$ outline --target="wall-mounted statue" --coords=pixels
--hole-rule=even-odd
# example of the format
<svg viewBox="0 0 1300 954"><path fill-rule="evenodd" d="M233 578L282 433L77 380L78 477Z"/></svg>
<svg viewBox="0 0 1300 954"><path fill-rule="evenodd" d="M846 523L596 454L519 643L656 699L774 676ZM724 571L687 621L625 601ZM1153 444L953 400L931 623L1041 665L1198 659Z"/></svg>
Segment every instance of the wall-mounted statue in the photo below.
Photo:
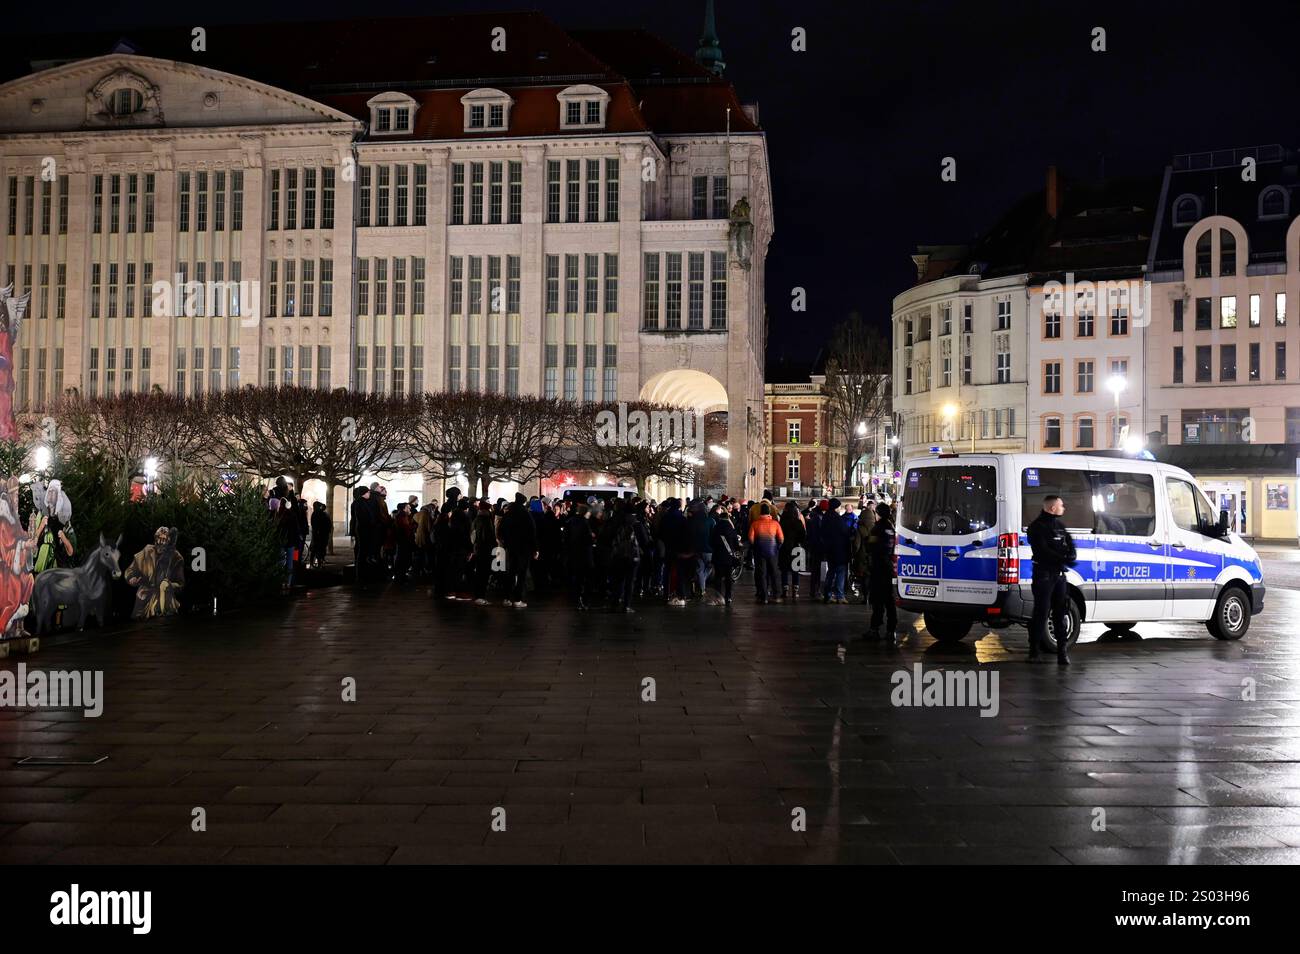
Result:
<svg viewBox="0 0 1300 954"><path fill-rule="evenodd" d="M110 580L121 578L119 545L121 537L113 544L108 544L101 535L98 546L80 567L49 569L37 575L34 588L33 609L36 635L40 635L52 628L54 617L59 606L66 606L63 621L65 625L69 623L71 614L75 611L78 631L83 630L90 616L94 616L102 627L107 621L111 602Z"/></svg>
<svg viewBox="0 0 1300 954"><path fill-rule="evenodd" d="M184 562L176 547L178 533L177 528L158 527L152 544L146 545L135 556L126 574L127 583L137 588L132 617L136 619L177 614L180 608L180 592L185 585Z"/></svg>
<svg viewBox="0 0 1300 954"><path fill-rule="evenodd" d="M729 215L729 243L732 262L745 270L749 270L751 266L753 246L753 234L754 228L751 217L751 208L748 199L742 196L734 205Z"/></svg>

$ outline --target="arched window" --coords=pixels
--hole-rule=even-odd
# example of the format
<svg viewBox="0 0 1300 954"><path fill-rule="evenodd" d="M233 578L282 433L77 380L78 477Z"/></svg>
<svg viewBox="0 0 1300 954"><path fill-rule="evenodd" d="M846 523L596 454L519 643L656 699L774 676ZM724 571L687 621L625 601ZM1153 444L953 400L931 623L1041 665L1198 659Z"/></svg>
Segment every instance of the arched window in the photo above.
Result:
<svg viewBox="0 0 1300 954"><path fill-rule="evenodd" d="M1196 242L1196 254L1195 277L1200 278L1206 278L1211 277L1211 253L1212 233L1208 228Z"/></svg>
<svg viewBox="0 0 1300 954"><path fill-rule="evenodd" d="M1173 226L1178 227L1186 227L1192 225L1201 218L1201 206L1199 198L1190 194L1183 194L1176 199L1173 206Z"/></svg>
<svg viewBox="0 0 1300 954"><path fill-rule="evenodd" d="M1220 241L1220 276L1231 276L1236 274L1236 245L1234 236L1227 229L1219 229Z"/></svg>
<svg viewBox="0 0 1300 954"><path fill-rule="evenodd" d="M1258 204L1258 218L1262 220L1287 217L1289 211L1289 196L1286 190L1279 186L1269 186L1261 192Z"/></svg>

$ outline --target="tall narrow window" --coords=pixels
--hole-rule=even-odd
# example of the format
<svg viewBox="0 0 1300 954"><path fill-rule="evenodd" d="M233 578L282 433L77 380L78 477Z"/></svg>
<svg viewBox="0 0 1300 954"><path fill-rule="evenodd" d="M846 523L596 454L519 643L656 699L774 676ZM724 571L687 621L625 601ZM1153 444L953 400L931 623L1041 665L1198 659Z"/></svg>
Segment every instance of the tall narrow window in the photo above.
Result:
<svg viewBox="0 0 1300 954"><path fill-rule="evenodd" d="M398 164L395 168L395 207L393 217L395 225L399 227L407 226L409 218L409 166L405 164Z"/></svg>
<svg viewBox="0 0 1300 954"><path fill-rule="evenodd" d="M298 188L298 170L292 168L285 170L285 216L284 229L289 230L297 230Z"/></svg>
<svg viewBox="0 0 1300 954"><path fill-rule="evenodd" d="M323 317L328 317L332 315L332 298L333 290L332 259L322 257L319 261L319 279L320 283L319 300L319 314Z"/></svg>
<svg viewBox="0 0 1300 954"><path fill-rule="evenodd" d="M226 189L227 177L225 171L218 171L214 173L213 204L214 231L224 231L226 219ZM129 218L134 218L132 213ZM128 231L133 230L128 227Z"/></svg>
<svg viewBox="0 0 1300 954"><path fill-rule="evenodd" d="M605 276L604 281L604 310L606 314L618 313L618 255L606 253L604 257Z"/></svg>
<svg viewBox="0 0 1300 954"><path fill-rule="evenodd" d="M710 325L711 330L725 330L727 326L727 254L723 252L711 252Z"/></svg>
<svg viewBox="0 0 1300 954"><path fill-rule="evenodd" d="M451 171L451 199L450 224L455 225L464 224L465 184L465 168L463 163L453 163Z"/></svg>
<svg viewBox="0 0 1300 954"><path fill-rule="evenodd" d="M712 212L712 217L716 219L725 219L729 217L728 177L724 175L713 177Z"/></svg>
<svg viewBox="0 0 1300 954"><path fill-rule="evenodd" d="M666 253L666 290L665 327L670 330L681 330L682 266L682 253Z"/></svg>
<svg viewBox="0 0 1300 954"><path fill-rule="evenodd" d="M244 179L243 170L233 170L231 174L231 231L242 231L243 217ZM149 226L146 227L146 231L151 231L152 214L152 185L147 181L147 213ZM332 169L328 172L332 176Z"/></svg>
<svg viewBox="0 0 1300 954"><path fill-rule="evenodd" d="M696 219L702 219L708 217L708 192L709 176L697 175L692 177L692 209L691 218Z"/></svg>
<svg viewBox="0 0 1300 954"><path fill-rule="evenodd" d="M558 223L560 219L561 193L560 173L561 165L558 160L547 160L547 203L546 222L551 223Z"/></svg>
<svg viewBox="0 0 1300 954"><path fill-rule="evenodd" d="M268 217L266 225L267 230L279 230L280 182L280 170L272 169L270 176L270 197ZM364 178L365 167L362 168Z"/></svg>
<svg viewBox="0 0 1300 954"><path fill-rule="evenodd" d="M335 205L335 169L327 167L321 170L322 183L321 206L321 229L334 229Z"/></svg>
<svg viewBox="0 0 1300 954"><path fill-rule="evenodd" d="M600 203L600 159L589 159L586 163L586 208L585 221L592 222L599 221Z"/></svg>
<svg viewBox="0 0 1300 954"><path fill-rule="evenodd" d="M206 232L208 228L208 195L209 177L207 172L201 171L196 174L196 232ZM116 212L114 212L114 219L116 219ZM116 226L114 222L114 231Z"/></svg>
<svg viewBox="0 0 1300 954"><path fill-rule="evenodd" d="M619 160L615 158L606 158L605 163L605 210L604 217L606 222L615 222L619 220L618 208L619 204Z"/></svg>
<svg viewBox="0 0 1300 954"><path fill-rule="evenodd" d="M390 196L391 166L386 164L376 167L376 196L375 223L377 227L387 227L390 222Z"/></svg>
<svg viewBox="0 0 1300 954"><path fill-rule="evenodd" d="M566 199L565 222L578 222L580 210L580 190L581 162L577 160L566 160Z"/></svg>
<svg viewBox="0 0 1300 954"><path fill-rule="evenodd" d="M509 188L508 211L508 223L513 224L521 223L522 203L522 166L520 162L513 161L508 164L508 182Z"/></svg>
<svg viewBox="0 0 1300 954"><path fill-rule="evenodd" d="M313 166L303 169L303 196L302 225L303 229L315 229L316 225L317 197L317 170Z"/></svg>
<svg viewBox="0 0 1300 954"><path fill-rule="evenodd" d="M493 225L502 223L503 207L503 164L499 162L491 162L489 166L489 193L488 222Z"/></svg>
<svg viewBox="0 0 1300 954"><path fill-rule="evenodd" d="M369 227L371 219L372 181L371 174L371 167L363 165L358 168L358 213L357 217L358 225L362 227Z"/></svg>
<svg viewBox="0 0 1300 954"><path fill-rule="evenodd" d="M704 253L691 252L688 257L688 329L693 330L704 330Z"/></svg>
<svg viewBox="0 0 1300 954"><path fill-rule="evenodd" d="M660 265L660 257L658 253L646 253L644 257L643 272L643 328L647 330L657 330L659 326L660 277L659 269Z"/></svg>
<svg viewBox="0 0 1300 954"><path fill-rule="evenodd" d="M417 163L414 167L413 175L414 179L414 195L413 224L421 228L427 224L427 213L428 197L427 178L428 166L423 163Z"/></svg>
<svg viewBox="0 0 1300 954"><path fill-rule="evenodd" d="M483 223L484 173L483 162L470 163L470 203L469 224L475 225Z"/></svg>

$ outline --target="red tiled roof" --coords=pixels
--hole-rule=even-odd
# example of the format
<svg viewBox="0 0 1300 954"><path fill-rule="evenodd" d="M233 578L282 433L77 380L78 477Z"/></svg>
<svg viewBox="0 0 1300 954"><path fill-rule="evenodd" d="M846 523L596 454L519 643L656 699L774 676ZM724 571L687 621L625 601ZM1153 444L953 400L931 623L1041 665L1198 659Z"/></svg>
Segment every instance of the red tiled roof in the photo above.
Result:
<svg viewBox="0 0 1300 954"><path fill-rule="evenodd" d="M589 82L612 95L605 132L652 131L661 134L719 132L726 127L726 108L731 105L731 128L737 132L755 131L728 82L713 76L690 57L642 29L567 32L541 13L528 12L213 26L207 28L207 52L192 52L190 28L132 30L113 34L55 34L13 38L10 46L28 54L28 70L52 62L98 56L118 49L210 67L296 92L368 121L367 100L384 91L401 91L420 101L413 138L489 138L493 133L464 133L460 97L473 88L498 87L516 99L508 135L538 136L560 134L557 92L570 85ZM504 29L505 51L492 51L493 30Z"/></svg>

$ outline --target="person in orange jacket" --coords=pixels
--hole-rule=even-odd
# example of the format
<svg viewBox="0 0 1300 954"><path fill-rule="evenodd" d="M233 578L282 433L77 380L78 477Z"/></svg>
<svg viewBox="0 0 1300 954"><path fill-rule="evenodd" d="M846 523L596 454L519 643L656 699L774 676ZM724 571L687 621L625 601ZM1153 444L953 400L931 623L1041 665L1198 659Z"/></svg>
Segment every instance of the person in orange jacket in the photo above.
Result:
<svg viewBox="0 0 1300 954"><path fill-rule="evenodd" d="M779 591L778 553L784 537L779 523L773 515L771 502L766 499L760 502L758 516L751 520L747 535L752 547L758 603L770 603Z"/></svg>

